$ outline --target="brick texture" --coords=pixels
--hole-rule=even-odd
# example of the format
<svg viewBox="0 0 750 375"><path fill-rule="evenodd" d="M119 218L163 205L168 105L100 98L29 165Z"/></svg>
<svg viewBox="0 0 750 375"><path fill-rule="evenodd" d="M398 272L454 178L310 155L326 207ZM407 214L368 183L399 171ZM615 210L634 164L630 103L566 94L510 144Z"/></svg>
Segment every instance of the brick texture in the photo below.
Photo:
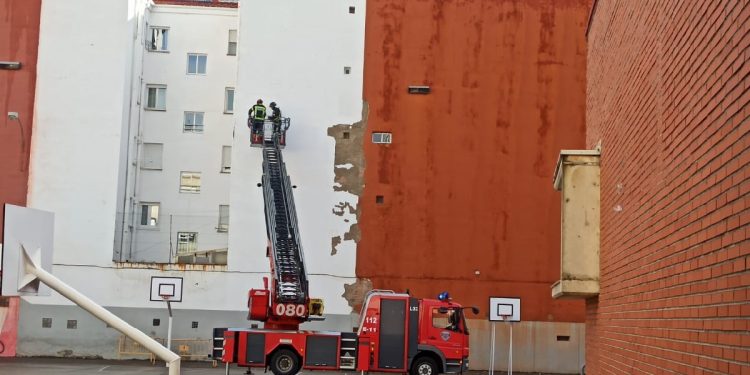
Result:
<svg viewBox="0 0 750 375"><path fill-rule="evenodd" d="M587 142L590 147L602 140L601 292L598 298L587 301L587 374L750 374L750 143L750 1L659 1L601 0L596 3L588 33L587 102Z"/></svg>

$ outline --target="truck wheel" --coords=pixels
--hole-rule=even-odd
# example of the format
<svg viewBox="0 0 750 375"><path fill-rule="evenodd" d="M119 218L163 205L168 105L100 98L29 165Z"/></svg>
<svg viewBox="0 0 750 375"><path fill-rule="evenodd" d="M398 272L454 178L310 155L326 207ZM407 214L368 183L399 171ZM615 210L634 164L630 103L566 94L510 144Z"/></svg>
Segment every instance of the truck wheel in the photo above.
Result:
<svg viewBox="0 0 750 375"><path fill-rule="evenodd" d="M411 375L438 375L438 370L436 362L432 358L425 356L417 359L412 366Z"/></svg>
<svg viewBox="0 0 750 375"><path fill-rule="evenodd" d="M272 355L269 366L272 372L276 375L294 375L299 371L300 363L298 356L292 351L288 349L280 349Z"/></svg>

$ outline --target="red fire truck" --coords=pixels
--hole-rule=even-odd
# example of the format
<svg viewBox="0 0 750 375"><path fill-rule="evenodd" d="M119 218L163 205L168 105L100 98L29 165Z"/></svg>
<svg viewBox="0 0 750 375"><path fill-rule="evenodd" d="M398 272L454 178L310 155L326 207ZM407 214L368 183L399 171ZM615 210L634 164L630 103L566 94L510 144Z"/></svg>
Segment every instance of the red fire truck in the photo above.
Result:
<svg viewBox="0 0 750 375"><path fill-rule="evenodd" d="M308 282L298 228L291 183L283 161L279 135L263 138L263 176L262 181L268 242L267 254L271 264L271 284L265 277L263 289L250 289L248 301L249 312L248 319L264 322L264 329L229 328L224 333L222 360L226 363L235 363L240 366L269 368L275 375L293 375L302 370L342 370L375 371L435 375L439 373L457 373L468 369L469 342L463 307L451 301L447 293L443 293L436 299L417 299L406 293L378 290L370 291L364 300L356 332L307 331L298 329L300 324L323 315L323 301L308 296ZM472 307L474 314L478 313L478 308Z"/></svg>

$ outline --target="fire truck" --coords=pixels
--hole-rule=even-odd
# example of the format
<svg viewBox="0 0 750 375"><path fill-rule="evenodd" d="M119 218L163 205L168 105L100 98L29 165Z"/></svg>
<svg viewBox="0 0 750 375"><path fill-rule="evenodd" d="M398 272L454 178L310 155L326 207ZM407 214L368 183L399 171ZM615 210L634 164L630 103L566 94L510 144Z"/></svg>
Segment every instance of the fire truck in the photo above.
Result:
<svg viewBox="0 0 750 375"><path fill-rule="evenodd" d="M465 318L465 308L451 300L447 292L440 294L437 299L419 299L405 293L381 290L370 291L364 299L357 328L352 332L312 331L300 330L300 324L313 320L320 320L323 314L323 301L308 296L308 283L291 185L282 156L283 143L290 120L284 119L284 125L277 134L252 137L251 146L263 148L263 173L261 185L263 193L268 244L266 251L270 261L271 276L264 278L263 289L250 289L248 299L248 319L265 323L263 328L229 328L224 333L222 361L249 368L256 367L269 369L276 375L293 375L302 370L346 370L409 373L416 375L435 375L439 373L459 373L468 369L469 345L469 333ZM478 308L472 307L473 314L478 314ZM266 126L263 133L274 130Z"/></svg>

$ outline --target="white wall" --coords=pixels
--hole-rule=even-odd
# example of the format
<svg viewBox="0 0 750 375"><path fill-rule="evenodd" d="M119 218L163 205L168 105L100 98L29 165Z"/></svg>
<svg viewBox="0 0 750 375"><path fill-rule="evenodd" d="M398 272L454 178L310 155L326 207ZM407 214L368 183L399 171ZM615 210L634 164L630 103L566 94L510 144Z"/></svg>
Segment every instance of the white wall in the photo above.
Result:
<svg viewBox="0 0 750 375"><path fill-rule="evenodd" d="M54 262L58 264L78 264L107 265L111 263L115 218L120 143L127 97L131 59L132 28L135 21L132 11L134 1L103 2L99 0L75 0L71 1L46 1L42 3L33 136L29 180L28 206L55 212L55 247Z"/></svg>
<svg viewBox="0 0 750 375"><path fill-rule="evenodd" d="M327 312L341 314L351 312L342 296L344 292L343 284L354 282L356 247L351 240L338 245L338 254L331 256L331 237L343 235L356 220L354 216L336 216L331 211L337 203L347 202L356 207L358 197L342 192L334 192L334 140L327 135L327 128L334 125L359 121L361 117L364 47L365 0L335 2L327 0L310 0L306 1L282 0L277 1L243 0L240 6L239 60L236 101L231 202L229 267L233 270L264 271L269 268L264 250L266 242L262 195L255 184L260 181L262 156L258 149L248 147L249 131L246 126L247 109L260 97L267 103L275 100L292 123L284 156L293 184L297 185L295 200L312 295L324 298ZM351 74L344 75L344 65L352 68ZM355 15L348 12L349 6L356 6Z"/></svg>

